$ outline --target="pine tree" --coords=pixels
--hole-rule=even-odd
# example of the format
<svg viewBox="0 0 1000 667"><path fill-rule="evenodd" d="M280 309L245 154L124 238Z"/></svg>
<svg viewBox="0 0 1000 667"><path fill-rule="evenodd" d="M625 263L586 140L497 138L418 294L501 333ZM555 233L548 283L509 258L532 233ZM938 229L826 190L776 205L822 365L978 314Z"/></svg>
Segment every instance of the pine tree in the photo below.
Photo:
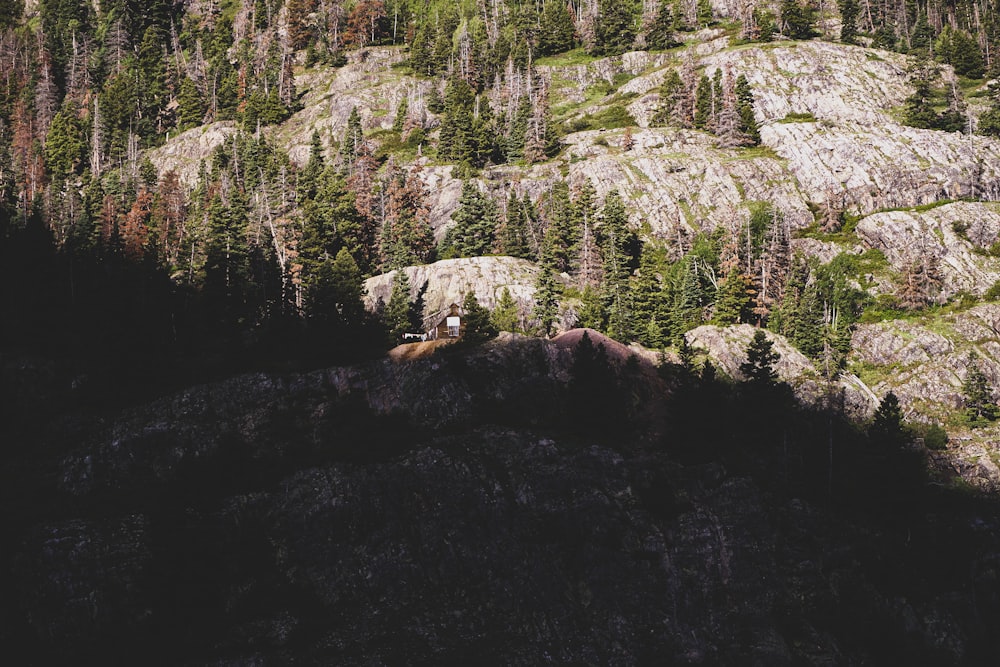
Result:
<svg viewBox="0 0 1000 667"><path fill-rule="evenodd" d="M989 86L990 107L980 116L977 127L977 133L989 136L1000 137L1000 85L994 83Z"/></svg>
<svg viewBox="0 0 1000 667"><path fill-rule="evenodd" d="M993 398L993 392L988 379L979 366L978 358L972 355L969 360L967 374L962 386L965 420L973 426L981 426L996 420L998 416L998 407Z"/></svg>
<svg viewBox="0 0 1000 667"><path fill-rule="evenodd" d="M814 18L814 11L811 6L802 4L801 0L782 0L780 4L781 26L781 31L787 38L798 40L809 39L814 36L813 26Z"/></svg>
<svg viewBox="0 0 1000 667"><path fill-rule="evenodd" d="M711 130L714 122L714 109L712 83L708 76L702 75L699 80L696 91L695 98L694 127L698 129Z"/></svg>
<svg viewBox="0 0 1000 667"><path fill-rule="evenodd" d="M681 264L682 270L680 288L676 293L673 311L673 331L678 335L703 324L704 307L707 300L700 278L697 257L690 257L683 260Z"/></svg>
<svg viewBox="0 0 1000 667"><path fill-rule="evenodd" d="M572 18L567 8L567 3L562 0L546 0L542 12L540 22L541 26L538 32L538 55L543 56L557 54L573 48L575 31Z"/></svg>
<svg viewBox="0 0 1000 667"><path fill-rule="evenodd" d="M462 309L465 328L462 341L473 344L481 343L496 337L498 331L491 320L490 312L481 306L474 292L469 292L465 297L462 304Z"/></svg>
<svg viewBox="0 0 1000 667"><path fill-rule="evenodd" d="M881 446L890 450L898 448L904 444L907 437L903 421L903 416L898 397L890 390L881 401L869 429L869 437Z"/></svg>
<svg viewBox="0 0 1000 667"><path fill-rule="evenodd" d="M577 230L576 234L579 241L576 245L576 262L578 282L583 286L598 286L601 281L601 262L596 233L596 191L588 179L577 191L573 204L573 226Z"/></svg>
<svg viewBox="0 0 1000 667"><path fill-rule="evenodd" d="M634 318L633 327L639 342L646 347L655 348L663 347L667 340L666 335L669 328L669 313L666 307L666 301L662 281L661 253L657 252L651 243L645 243L641 251L638 277L632 283L632 298Z"/></svg>
<svg viewBox="0 0 1000 667"><path fill-rule="evenodd" d="M408 97L404 95L397 107L392 128L394 132L402 133L404 129L408 115Z"/></svg>
<svg viewBox="0 0 1000 667"><path fill-rule="evenodd" d="M542 255L544 260L545 253L548 252L552 263L551 267L556 273L569 272L573 265L573 252L579 237L579 228L574 224L572 203L570 197L569 188L565 181L560 180L553 185L545 204L544 215L547 224L543 241Z"/></svg>
<svg viewBox="0 0 1000 667"><path fill-rule="evenodd" d="M671 0L660 0L655 18L646 36L646 47L653 50L663 50L672 48L679 45L674 38L674 18L671 8L672 4Z"/></svg>
<svg viewBox="0 0 1000 667"><path fill-rule="evenodd" d="M724 278L719 287L712 318L712 324L727 325L749 322L752 316L752 307L754 291L751 280L737 266L733 266Z"/></svg>
<svg viewBox="0 0 1000 667"><path fill-rule="evenodd" d="M590 328L600 331L605 330L607 319L607 314L605 300L601 291L597 288L590 285L586 285L581 296L581 307L577 314L577 327Z"/></svg>
<svg viewBox="0 0 1000 667"><path fill-rule="evenodd" d="M364 142L365 143L360 114L356 106L353 106L348 117L344 138L342 145L347 161L353 163L365 150Z"/></svg>
<svg viewBox="0 0 1000 667"><path fill-rule="evenodd" d="M597 55L615 55L623 53L631 48L636 36L635 27L637 12L636 5L630 0L599 0L598 4L599 8L595 26L595 44L592 52Z"/></svg>
<svg viewBox="0 0 1000 667"><path fill-rule="evenodd" d="M519 316L517 304L514 300L507 286L505 286L494 310L491 315L491 321L496 330L500 331L515 332L521 331L518 324Z"/></svg>
<svg viewBox="0 0 1000 667"><path fill-rule="evenodd" d="M444 107L439 134L438 154L440 158L454 162L471 166L475 159L476 151L473 130L473 114L475 102L475 95L470 85L456 73L449 78L445 91Z"/></svg>
<svg viewBox="0 0 1000 667"><path fill-rule="evenodd" d="M67 97L62 107L55 116L50 126L45 142L45 158L48 171L57 178L62 179L78 172L83 163L86 149L85 136L85 130L80 120L77 106L71 99Z"/></svg>
<svg viewBox="0 0 1000 667"><path fill-rule="evenodd" d="M177 121L178 127L185 128L201 125L205 117L206 107L205 101L198 90L198 86L188 77L184 77L181 81L180 90L177 94Z"/></svg>
<svg viewBox="0 0 1000 667"><path fill-rule="evenodd" d="M555 235L546 233L546 240L543 244L541 255L541 266L535 286L533 317L537 319L543 335L550 335L557 313L560 293L560 287L555 278L557 259L554 252Z"/></svg>
<svg viewBox="0 0 1000 667"><path fill-rule="evenodd" d="M452 215L455 225L449 233L448 243L453 251L453 255L459 257L468 257L481 256L492 252L498 220L497 207L491 198L480 191L475 181L469 180L464 182L458 207Z"/></svg>
<svg viewBox="0 0 1000 667"><path fill-rule="evenodd" d="M755 146L760 144L759 126L756 120L754 112L754 99L752 89L745 75L741 73L735 83L736 106L740 119L740 130L749 140L751 145Z"/></svg>
<svg viewBox="0 0 1000 667"><path fill-rule="evenodd" d="M632 335L632 307L629 280L631 273L632 248L635 242L635 235L627 228L628 219L624 204L617 190L613 190L606 196L602 214L601 241L604 275L603 287L608 317L607 334L616 339L628 342Z"/></svg>
<svg viewBox="0 0 1000 667"><path fill-rule="evenodd" d="M763 329L755 329L754 336L746 351L746 359L740 366L740 371L750 383L762 386L773 385L777 380L777 373L774 367L775 363L780 360L780 355L773 351L773 342L768 338Z"/></svg>
<svg viewBox="0 0 1000 667"><path fill-rule="evenodd" d="M938 122L938 118L933 109L933 95L929 78L925 73L917 76L913 82L914 88L914 93L906 99L904 109L904 123L913 127L924 129L934 129Z"/></svg>
<svg viewBox="0 0 1000 667"><path fill-rule="evenodd" d="M404 333L419 331L421 327L420 317L410 299L411 286L405 270L400 269L395 273L391 295L383 315L384 324L388 332L390 343L394 345L402 341Z"/></svg>
<svg viewBox="0 0 1000 667"><path fill-rule="evenodd" d="M860 13L860 7L857 0L838 0L842 23L840 38L841 42L848 44L854 44L857 37L857 20Z"/></svg>
<svg viewBox="0 0 1000 667"><path fill-rule="evenodd" d="M516 195L516 191L511 187L507 205L507 214L500 245L502 254L525 259L534 259L530 249L527 237L527 212L521 202Z"/></svg>

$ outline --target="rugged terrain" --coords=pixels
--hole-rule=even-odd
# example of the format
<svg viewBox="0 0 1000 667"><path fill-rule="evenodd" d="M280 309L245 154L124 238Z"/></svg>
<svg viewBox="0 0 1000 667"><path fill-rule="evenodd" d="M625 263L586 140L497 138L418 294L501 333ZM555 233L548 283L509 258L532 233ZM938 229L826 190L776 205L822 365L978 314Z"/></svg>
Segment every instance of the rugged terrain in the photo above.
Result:
<svg viewBox="0 0 1000 667"><path fill-rule="evenodd" d="M856 493L828 498L811 476L826 479L824 436L786 430L784 437L747 424L754 435L738 444L678 428L692 408L672 407L670 384L645 361L632 364L612 340L612 373L593 386L573 361L581 335L562 343L506 336L477 350L451 346L413 362L380 361L295 375L254 374L192 388L149 402L97 414L67 412L47 425L9 433L21 454L4 464L1 510L12 542L4 554L1 643L7 655L31 656L27 663L133 662L173 664L478 663L727 664L984 664L997 649L992 627L999 614L997 512L987 500L924 489L859 508ZM607 396L632 395L641 409L623 422ZM838 444L844 475L862 461ZM598 393L582 412L574 407L586 386Z"/></svg>

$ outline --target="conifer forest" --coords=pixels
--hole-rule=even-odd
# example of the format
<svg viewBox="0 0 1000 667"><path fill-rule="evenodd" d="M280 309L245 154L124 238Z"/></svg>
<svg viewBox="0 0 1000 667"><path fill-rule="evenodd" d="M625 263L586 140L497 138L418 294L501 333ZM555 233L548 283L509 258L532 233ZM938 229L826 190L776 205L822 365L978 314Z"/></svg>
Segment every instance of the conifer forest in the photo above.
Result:
<svg viewBox="0 0 1000 667"><path fill-rule="evenodd" d="M166 665L411 664L992 665L1000 649L1000 234L1000 4L982 0L0 0L0 538L0 654L15 665L161 664Z"/></svg>

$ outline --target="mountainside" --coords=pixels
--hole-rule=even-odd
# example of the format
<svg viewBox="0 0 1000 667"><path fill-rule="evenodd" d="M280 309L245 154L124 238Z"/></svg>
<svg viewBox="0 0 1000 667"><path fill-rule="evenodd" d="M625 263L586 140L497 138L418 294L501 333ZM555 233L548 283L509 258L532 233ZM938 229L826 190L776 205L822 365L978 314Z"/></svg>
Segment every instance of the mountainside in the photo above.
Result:
<svg viewBox="0 0 1000 667"><path fill-rule="evenodd" d="M0 4L0 530L0 654L19 664L799 664L978 665L996 662L1000 571L1000 59L1000 1L633 0L17 0Z"/></svg>
<svg viewBox="0 0 1000 667"><path fill-rule="evenodd" d="M609 367L586 366L581 334L551 341L507 336L479 348L445 348L429 358L399 363L388 360L299 374L255 374L197 387L101 416L81 414L18 436L20 477L5 476L4 511L16 501L22 512L5 518L23 536L4 556L2 641L8 655L28 655L43 664L114 660L190 664L374 661L381 664L467 661L533 665L544 652L553 661L643 662L647 660L703 664L861 663L985 664L996 651L996 503L920 484L904 458L870 458L870 445L858 446L845 422L832 423L838 464L830 469L825 445L815 452L815 421L775 396L660 377L646 361L628 362L624 347L590 330L590 344L608 346ZM719 409L729 410L729 424L718 423Z"/></svg>

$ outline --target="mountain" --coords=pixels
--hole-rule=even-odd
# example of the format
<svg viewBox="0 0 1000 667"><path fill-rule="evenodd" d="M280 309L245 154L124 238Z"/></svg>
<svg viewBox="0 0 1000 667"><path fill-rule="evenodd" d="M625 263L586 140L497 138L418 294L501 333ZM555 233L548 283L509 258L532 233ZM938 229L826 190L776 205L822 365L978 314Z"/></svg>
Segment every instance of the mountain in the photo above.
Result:
<svg viewBox="0 0 1000 667"><path fill-rule="evenodd" d="M0 649L27 664L147 662L183 664L538 662L756 664L989 664L996 653L996 494L1000 486L1000 207L1000 23L990 2L723 2L608 0L149 0L24 0L0 6L0 526L11 547L0 556ZM466 340L409 342L458 306Z"/></svg>

